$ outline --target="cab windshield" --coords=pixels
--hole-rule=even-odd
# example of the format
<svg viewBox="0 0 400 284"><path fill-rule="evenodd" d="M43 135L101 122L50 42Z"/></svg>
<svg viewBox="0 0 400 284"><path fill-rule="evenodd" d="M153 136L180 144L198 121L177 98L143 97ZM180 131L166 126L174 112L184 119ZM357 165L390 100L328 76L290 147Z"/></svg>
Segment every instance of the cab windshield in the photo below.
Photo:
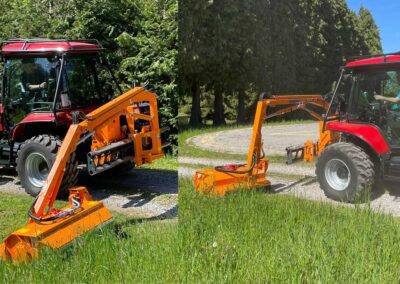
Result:
<svg viewBox="0 0 400 284"><path fill-rule="evenodd" d="M39 57L7 58L5 62L5 74L3 100L5 105L11 122L15 124L18 123L30 113L35 112L47 112L60 111L90 107L96 107L104 103L114 95L109 73L98 63L98 57L94 55L77 56L65 56L64 61L59 57ZM56 99L57 80L60 76L59 89L59 94ZM65 65L61 69L61 62ZM62 69L62 75L59 75Z"/></svg>
<svg viewBox="0 0 400 284"><path fill-rule="evenodd" d="M34 58L19 58L7 59L5 63L5 93L4 104L12 111L12 120L16 123L23 119L29 112L46 111L52 111L56 84L56 70L58 62L57 58L38 57Z"/></svg>
<svg viewBox="0 0 400 284"><path fill-rule="evenodd" d="M370 123L379 127L385 134L392 147L396 147L400 146L400 67L391 67L377 70L368 70L360 72L354 72L353 79L353 89L350 104L350 108L349 112L352 120Z"/></svg>
<svg viewBox="0 0 400 284"><path fill-rule="evenodd" d="M82 57L67 57L65 60L64 70L62 78L62 83L61 100L67 99L69 102L72 108L80 108L100 105L106 102L112 90L107 89L108 85L106 80L102 74L102 69L99 65L96 57L80 56ZM61 102L63 106L65 102Z"/></svg>

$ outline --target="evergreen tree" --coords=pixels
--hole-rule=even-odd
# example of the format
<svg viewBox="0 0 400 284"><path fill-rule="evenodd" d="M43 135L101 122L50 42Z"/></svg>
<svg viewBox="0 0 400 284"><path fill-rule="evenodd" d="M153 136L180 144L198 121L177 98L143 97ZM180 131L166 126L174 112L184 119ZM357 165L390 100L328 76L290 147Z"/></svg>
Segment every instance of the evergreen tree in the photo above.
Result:
<svg viewBox="0 0 400 284"><path fill-rule="evenodd" d="M367 54L382 54L382 48L379 30L373 18L371 13L367 8L361 7L358 14L358 29L362 37L362 41L367 49L363 51Z"/></svg>
<svg viewBox="0 0 400 284"><path fill-rule="evenodd" d="M0 39L41 37L46 38L59 38L74 39L91 38L98 39L106 49L105 53L118 77L121 81L128 82L134 81L138 84L149 82L149 87L157 93L160 102L159 107L161 126L170 128L169 142L175 145L174 149L176 152L177 136L176 118L178 105L177 82L177 0L89 0L76 0L66 1L44 0L39 1L29 0L16 0L12 1L0 0ZM125 89L129 88L129 84L124 84Z"/></svg>

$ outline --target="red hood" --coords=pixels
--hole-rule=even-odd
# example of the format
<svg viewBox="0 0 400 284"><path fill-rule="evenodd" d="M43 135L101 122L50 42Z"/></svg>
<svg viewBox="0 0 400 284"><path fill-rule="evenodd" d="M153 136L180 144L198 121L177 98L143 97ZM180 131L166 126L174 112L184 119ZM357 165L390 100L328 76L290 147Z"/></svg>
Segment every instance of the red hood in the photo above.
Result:
<svg viewBox="0 0 400 284"><path fill-rule="evenodd" d="M13 140L18 141L23 137L25 131L25 127L29 127L29 123L44 122L52 123L55 122L55 118L54 113L50 112L45 112L41 113L31 113L26 116L20 123L17 124L13 130L12 136ZM72 118L71 111L61 111L57 113L57 123L69 126L72 122ZM93 106L85 108L72 110L75 111L80 111L86 114L92 111L98 107L96 106Z"/></svg>
<svg viewBox="0 0 400 284"><path fill-rule="evenodd" d="M39 122L51 122L55 120L54 114L52 113L31 113L27 115L20 123Z"/></svg>

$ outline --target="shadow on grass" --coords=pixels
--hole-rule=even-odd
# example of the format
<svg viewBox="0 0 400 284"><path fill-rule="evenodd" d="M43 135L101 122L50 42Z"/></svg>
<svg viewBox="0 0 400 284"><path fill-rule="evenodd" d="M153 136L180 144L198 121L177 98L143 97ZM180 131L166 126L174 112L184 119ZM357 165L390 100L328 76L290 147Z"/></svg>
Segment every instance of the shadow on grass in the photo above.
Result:
<svg viewBox="0 0 400 284"><path fill-rule="evenodd" d="M316 179L312 177L305 177L301 179L296 181L289 184L274 184L271 186L270 193L277 194L284 191L292 188L297 185L301 184L304 186L306 186L316 182Z"/></svg>
<svg viewBox="0 0 400 284"><path fill-rule="evenodd" d="M108 173L101 174L93 176L89 176L86 171L81 171L79 178L78 184L86 186L93 192L108 190L111 193L118 193L122 195L128 195L134 192L159 193L160 194L173 194L178 193L178 175L177 171L139 168L126 173L116 174L112 175Z"/></svg>
<svg viewBox="0 0 400 284"><path fill-rule="evenodd" d="M126 228L128 228L133 225L139 224L144 222L159 221L171 219L176 218L178 213L178 207L176 204L174 207L161 214L160 215L147 218L142 218L126 219L125 221L121 222L115 222L109 225L109 227L114 234L118 239L127 239L131 237L131 236L127 231L126 233Z"/></svg>
<svg viewBox="0 0 400 284"><path fill-rule="evenodd" d="M389 194L390 195L395 197L395 199L396 199L400 198L400 188L399 183L391 183L387 182L386 184L385 182L385 187Z"/></svg>
<svg viewBox="0 0 400 284"><path fill-rule="evenodd" d="M88 187L89 191L92 195L94 199L99 200L109 199L109 202L115 202L115 206L124 209L139 209L147 205L151 208L159 205L155 199L165 202L170 202L170 206L174 206L173 201L168 200L171 194L178 194L178 175L177 171L139 168L126 173L116 174L101 174L94 176L89 176L85 170L80 173L78 184ZM157 219L166 217L174 219L177 215L177 209L173 208L160 215L155 217ZM147 221L152 218L146 218Z"/></svg>
<svg viewBox="0 0 400 284"><path fill-rule="evenodd" d="M398 184L394 183L389 183L378 180L375 185L371 193L367 197L363 203L367 203L375 200L381 197L386 191L390 195L395 197L395 199L400 198L400 188ZM270 193L276 194L292 188L298 185L304 186L308 186L318 182L316 177L305 177L289 184L276 184L271 187Z"/></svg>

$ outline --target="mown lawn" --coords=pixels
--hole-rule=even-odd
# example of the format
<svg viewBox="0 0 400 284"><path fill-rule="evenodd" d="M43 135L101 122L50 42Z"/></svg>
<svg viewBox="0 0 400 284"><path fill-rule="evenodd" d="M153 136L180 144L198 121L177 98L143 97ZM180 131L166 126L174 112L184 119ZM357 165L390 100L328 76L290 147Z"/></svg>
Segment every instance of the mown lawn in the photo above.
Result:
<svg viewBox="0 0 400 284"><path fill-rule="evenodd" d="M114 213L115 218L114 222L101 229L93 231L76 240L69 246L60 250L41 249L41 258L29 263L14 265L8 262L0 262L0 278L3 283L120 283L140 283L169 282L177 279L177 275L171 273L176 267L176 258L178 254L177 227L177 221L151 221L130 219ZM3 238L14 230L26 224L27 220L25 212L32 202L32 198L24 196L0 193L0 226L1 238Z"/></svg>
<svg viewBox="0 0 400 284"><path fill-rule="evenodd" d="M212 151L212 149L201 149L192 145L192 144L187 141L190 138L199 135L207 133L211 133L221 131L252 127L252 124L246 125L229 125L218 127L212 127L208 126L200 128L190 128L186 127L180 130L178 138L179 151L179 156L183 157L212 158L224 159L239 160L246 160L247 156L246 154L239 154L227 153ZM300 121L297 120L293 121L269 122L264 124L270 126L276 125L280 125L301 124L310 123L310 121ZM278 155L268 155L268 159L272 162L286 162L286 157ZM251 138L249 136L249 141Z"/></svg>
<svg viewBox="0 0 400 284"><path fill-rule="evenodd" d="M184 271L183 282L196 282L199 278L204 282L259 283L264 282L281 283L398 283L400 274L400 220L384 215L375 213L368 209L354 209L329 205L286 196L272 195L257 191L248 191L231 194L223 198L211 198L194 193L190 179L181 179L179 196L180 208L179 238L181 245L182 272Z"/></svg>

